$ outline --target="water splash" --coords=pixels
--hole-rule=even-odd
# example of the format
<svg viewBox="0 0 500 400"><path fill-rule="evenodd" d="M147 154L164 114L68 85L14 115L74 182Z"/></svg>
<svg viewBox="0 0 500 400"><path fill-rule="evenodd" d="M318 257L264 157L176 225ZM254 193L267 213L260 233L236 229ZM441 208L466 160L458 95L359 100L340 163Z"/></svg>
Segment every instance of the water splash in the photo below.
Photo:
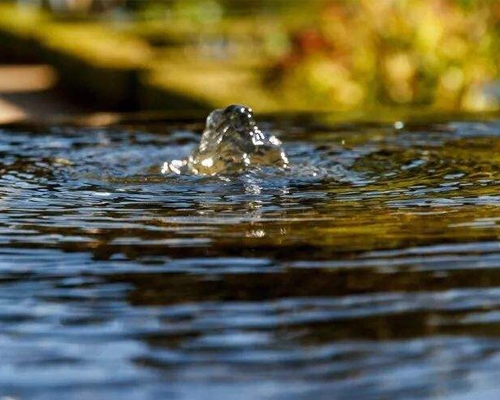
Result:
<svg viewBox="0 0 500 400"><path fill-rule="evenodd" d="M252 109L241 105L231 105L224 109L217 109L208 116L200 144L186 160L175 160L163 164L162 173L173 173L177 174L188 173L203 175L212 175L224 173L236 173L248 169L253 169L268 166L272 166L284 169L288 167L289 163L287 156L281 146L281 142L274 136L262 131L255 122Z"/></svg>
<svg viewBox="0 0 500 400"><path fill-rule="evenodd" d="M139 398L233 399L235 391L244 399L416 399L484 399L487 391L498 393L500 379L500 156L500 125L497 121L426 124L335 124L321 119L287 116L264 121L262 127L284 140L289 168L257 167L233 175L159 174L158 160L186 159L200 146L195 121L133 123L108 128L40 127L6 127L0 130L0 398L71 399L83 397L128 400Z"/></svg>

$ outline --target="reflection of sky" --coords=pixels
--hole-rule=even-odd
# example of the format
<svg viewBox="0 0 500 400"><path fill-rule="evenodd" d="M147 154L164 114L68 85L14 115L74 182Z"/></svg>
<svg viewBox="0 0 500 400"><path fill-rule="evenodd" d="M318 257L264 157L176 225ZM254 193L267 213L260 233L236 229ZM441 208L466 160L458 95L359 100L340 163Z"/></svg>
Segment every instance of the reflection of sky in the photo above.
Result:
<svg viewBox="0 0 500 400"><path fill-rule="evenodd" d="M189 154L198 137L184 133L157 135L137 130L43 128L43 133L0 131L0 194L3 203L0 224L0 396L41 399L102 398L110 399L173 398L268 399L332 399L400 398L469 400L493 394L499 383L500 251L497 234L498 169L490 151L498 145L498 125L466 123L423 127L406 124L395 132L392 126L312 133L286 143L293 167L290 171L263 170L225 178L159 174L162 161Z"/></svg>

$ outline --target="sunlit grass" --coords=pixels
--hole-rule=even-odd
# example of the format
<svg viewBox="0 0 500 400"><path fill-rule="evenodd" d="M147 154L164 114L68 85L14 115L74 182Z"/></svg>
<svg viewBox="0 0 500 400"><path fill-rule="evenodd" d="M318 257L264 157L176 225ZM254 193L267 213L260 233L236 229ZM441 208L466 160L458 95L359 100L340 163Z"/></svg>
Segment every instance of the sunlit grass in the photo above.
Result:
<svg viewBox="0 0 500 400"><path fill-rule="evenodd" d="M130 17L120 19L112 16L88 19L63 20L31 7L0 6L0 28L52 51L61 52L99 67L135 69L143 75L141 80L168 92L180 93L196 101L215 106L235 101L249 103L259 110L351 110L407 107L451 111L496 111L500 105L499 74L497 55L500 45L500 6L494 1L432 0L372 0L289 2L285 5L274 1L271 8L257 2L247 11L236 3L199 0L195 1L145 4Z"/></svg>
<svg viewBox="0 0 500 400"><path fill-rule="evenodd" d="M497 54L499 47L499 8L496 2L468 2L452 0L388 0L380 1L361 0L348 2L325 2L314 21L308 27L291 32L292 48L276 67L277 84L293 99L305 98L317 104L329 104L347 108L355 108L370 104L399 105L403 104L426 105L444 109L483 110L498 108L498 99L488 91L498 77Z"/></svg>

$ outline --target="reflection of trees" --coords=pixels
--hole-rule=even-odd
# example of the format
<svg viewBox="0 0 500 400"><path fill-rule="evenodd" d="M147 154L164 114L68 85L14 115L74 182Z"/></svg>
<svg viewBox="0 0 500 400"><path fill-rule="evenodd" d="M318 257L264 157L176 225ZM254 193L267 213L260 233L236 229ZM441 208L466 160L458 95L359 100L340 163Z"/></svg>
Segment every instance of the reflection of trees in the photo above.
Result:
<svg viewBox="0 0 500 400"><path fill-rule="evenodd" d="M433 272L401 272L388 275L370 268L337 270L300 269L288 269L284 272L271 272L236 274L218 274L208 279L207 275L158 273L146 274L130 274L109 277L109 281L133 283L135 289L129 293L128 300L134 306L172 306L184 304L199 304L200 312L207 303L213 309L236 303L261 305L266 304L278 314L280 307L275 305L278 300L293 299L296 305L283 313L283 326L266 327L278 334L291 334L298 331L302 341L309 343L324 343L334 340L408 338L439 334L466 334L470 332L500 336L500 327L497 323L478 325L457 325L457 321L468 313L485 309L476 310L472 307L460 310L440 309L438 304L433 305L433 310L415 304L415 308L378 312L376 299L379 294L399 294L402 299L408 294L409 302L414 294L425 298L425 293L437 293L454 289L493 288L500 285L500 270L464 270L450 272L446 277L437 275ZM309 311L307 304L314 304L314 299L320 299L317 310L320 316L322 311L321 301L329 299L348 298L355 300L357 295L373 296L373 305L368 300L363 307L373 307L373 313L356 315L357 306L345 306L344 313L336 317L329 316L327 305L324 319L320 318L313 322L287 324L287 316L292 317ZM435 324L445 320L447 324ZM198 318L194 315L188 318Z"/></svg>

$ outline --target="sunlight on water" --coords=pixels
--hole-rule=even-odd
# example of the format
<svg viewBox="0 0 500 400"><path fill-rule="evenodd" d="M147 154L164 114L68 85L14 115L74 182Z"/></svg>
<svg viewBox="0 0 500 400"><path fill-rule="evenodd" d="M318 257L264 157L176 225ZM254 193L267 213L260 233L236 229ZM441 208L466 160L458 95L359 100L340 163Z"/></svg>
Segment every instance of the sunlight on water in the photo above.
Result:
<svg viewBox="0 0 500 400"><path fill-rule="evenodd" d="M174 160L170 162L165 162L162 168L162 173L190 173L206 175L237 173L250 169L256 169L268 166L272 166L283 169L288 167L289 161L281 146L281 142L274 136L262 131L257 125L253 117L253 111L249 107L238 105L232 105L222 109L218 109L210 113L207 119L205 128L199 145L186 160Z"/></svg>
<svg viewBox="0 0 500 400"><path fill-rule="evenodd" d="M188 159L200 145L201 121L121 125L109 128L43 127L13 126L0 131L0 395L23 399L86 398L111 399L164 398L209 399L283 399L474 399L499 390L500 344L500 155L500 125L497 121L376 124L330 124L326 118L280 118L259 122L259 126L282 141L290 167L267 166L230 175L161 174L164 160Z"/></svg>

